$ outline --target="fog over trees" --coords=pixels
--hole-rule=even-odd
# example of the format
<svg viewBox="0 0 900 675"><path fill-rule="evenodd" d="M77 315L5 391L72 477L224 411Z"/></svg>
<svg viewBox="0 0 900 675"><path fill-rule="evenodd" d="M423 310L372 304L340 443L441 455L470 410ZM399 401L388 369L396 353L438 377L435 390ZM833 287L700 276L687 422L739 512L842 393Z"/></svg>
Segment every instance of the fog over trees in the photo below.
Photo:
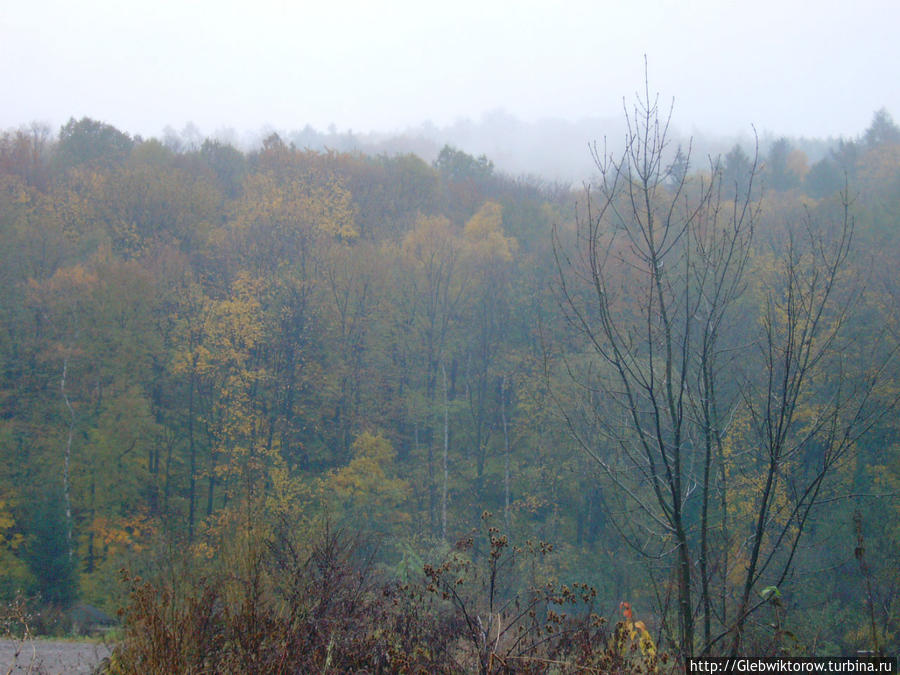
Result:
<svg viewBox="0 0 900 675"><path fill-rule="evenodd" d="M621 151L625 129L622 117L590 117L576 121L548 118L528 123L499 108L476 119L461 118L452 124L440 126L427 122L394 132L362 132L331 126L327 129L318 129L308 125L299 129L274 129L268 126L255 132L227 129L214 131L210 137L246 151L258 149L265 138L275 133L298 148L322 151L359 152L371 155L412 153L431 163L445 145L450 145L474 156L488 155L499 171L511 176L531 176L544 181L578 185L596 175L596 167L589 151L591 142L605 139L609 148ZM700 132L689 134L673 121L668 152L690 143L695 157L723 156L737 145L750 153L757 144L766 155L771 145L787 141L791 150L804 153L808 162L813 163L827 156L840 138L789 138L766 131L757 139L753 126L734 130L732 137ZM202 132L191 122L178 129L167 125L160 140L171 149L181 151L199 147L205 138Z"/></svg>
<svg viewBox="0 0 900 675"><path fill-rule="evenodd" d="M18 622L26 602L34 629L69 633L75 607L122 610L117 646L106 672L429 672L532 673L672 670L693 656L896 654L900 646L900 433L897 423L900 332L900 130L887 109L873 111L869 127L842 138L689 136L679 129L678 107L646 86L616 120L521 122L502 112L441 128L427 124L393 136L303 129L243 138L207 135L190 125L149 139L91 117L73 118L58 129L32 123L0 134L0 593Z"/></svg>

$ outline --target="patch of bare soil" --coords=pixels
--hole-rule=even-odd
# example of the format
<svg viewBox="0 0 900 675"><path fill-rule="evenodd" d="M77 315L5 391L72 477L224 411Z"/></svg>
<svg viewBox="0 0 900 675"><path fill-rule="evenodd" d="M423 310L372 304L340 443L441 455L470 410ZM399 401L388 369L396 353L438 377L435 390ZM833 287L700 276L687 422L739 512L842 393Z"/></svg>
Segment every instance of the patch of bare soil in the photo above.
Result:
<svg viewBox="0 0 900 675"><path fill-rule="evenodd" d="M0 642L0 675L90 675L102 660L110 654L110 648L104 644L85 642L73 642L49 640L31 640L23 643L3 638Z"/></svg>

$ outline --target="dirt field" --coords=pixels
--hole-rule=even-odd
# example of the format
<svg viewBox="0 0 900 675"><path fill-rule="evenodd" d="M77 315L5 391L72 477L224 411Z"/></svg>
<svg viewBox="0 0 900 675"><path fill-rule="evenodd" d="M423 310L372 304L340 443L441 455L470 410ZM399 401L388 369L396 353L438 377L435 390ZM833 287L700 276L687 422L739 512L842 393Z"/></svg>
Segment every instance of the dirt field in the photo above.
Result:
<svg viewBox="0 0 900 675"><path fill-rule="evenodd" d="M35 640L22 646L16 659L16 644L9 640L0 640L0 675L9 672L14 674L49 675L89 675L102 659L108 655L110 651L106 645L84 642L75 642L44 640Z"/></svg>

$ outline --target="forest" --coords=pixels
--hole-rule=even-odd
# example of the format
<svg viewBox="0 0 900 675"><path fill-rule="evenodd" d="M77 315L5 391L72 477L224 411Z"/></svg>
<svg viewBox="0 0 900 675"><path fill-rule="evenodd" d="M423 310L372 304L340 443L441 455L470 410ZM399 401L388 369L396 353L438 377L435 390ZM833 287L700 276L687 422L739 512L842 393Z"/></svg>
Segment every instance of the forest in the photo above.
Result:
<svg viewBox="0 0 900 675"><path fill-rule="evenodd" d="M257 150L242 151L214 139L183 146L131 135L97 119L72 119L56 133L37 124L0 135L0 593L7 607L28 602L36 631L68 635L70 608L90 606L117 618L118 643L107 672L656 672L701 655L811 655L896 654L900 648L900 430L898 423L900 320L900 129L883 109L857 138L829 142L822 157L810 157L787 137L705 158L668 134L669 111L648 94L629 107L622 151L591 145L597 174L577 187L502 174L490 160L446 145L432 164L410 154L376 155L300 148L272 133Z"/></svg>

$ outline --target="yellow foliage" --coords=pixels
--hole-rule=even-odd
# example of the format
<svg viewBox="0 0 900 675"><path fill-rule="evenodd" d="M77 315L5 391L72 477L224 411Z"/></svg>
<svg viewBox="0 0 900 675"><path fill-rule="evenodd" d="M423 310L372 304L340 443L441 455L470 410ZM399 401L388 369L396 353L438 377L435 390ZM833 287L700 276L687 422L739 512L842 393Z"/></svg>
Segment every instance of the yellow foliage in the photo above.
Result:
<svg viewBox="0 0 900 675"><path fill-rule="evenodd" d="M156 529L150 519L142 515L135 515L126 517L110 518L103 516L96 516L90 526L90 530L102 543L107 549L109 553L114 553L127 551L138 552L143 550L148 540Z"/></svg>
<svg viewBox="0 0 900 675"><path fill-rule="evenodd" d="M296 242L301 239L322 235L350 241L360 235L355 223L356 213L351 194L336 175L322 174L311 170L282 179L271 172L256 173L247 178L244 185L244 194L235 210L235 225L239 230L272 236L274 242Z"/></svg>
<svg viewBox="0 0 900 675"><path fill-rule="evenodd" d="M105 222L104 214L98 212L105 202L104 198L108 191L108 178L96 169L84 167L77 167L70 170L67 174L65 182L61 183L54 189L51 201L56 216L62 224L63 231L68 239L76 241L98 229L100 223Z"/></svg>
<svg viewBox="0 0 900 675"><path fill-rule="evenodd" d="M498 259L506 262L510 262L519 245L515 238L504 236L502 224L502 204L488 200L470 219L464 227L463 236L473 254L480 258L489 259Z"/></svg>
<svg viewBox="0 0 900 675"><path fill-rule="evenodd" d="M807 156L802 150L794 149L788 154L787 161L787 169L801 181L806 177L810 169Z"/></svg>
<svg viewBox="0 0 900 675"><path fill-rule="evenodd" d="M202 540L198 540L191 545L191 553L193 557L205 560L213 560L217 554L217 549L211 545L208 541Z"/></svg>
<svg viewBox="0 0 900 675"><path fill-rule="evenodd" d="M442 216L420 216L417 220L415 228L410 231L403 240L402 247L403 254L411 261L426 266L433 263L445 253L449 253L457 249L457 241L451 229L449 220Z"/></svg>
<svg viewBox="0 0 900 675"><path fill-rule="evenodd" d="M747 447L753 447L756 441L751 426L751 419L746 407L738 408L723 442L723 453L725 482L728 487L727 496L728 517L733 536L728 543L729 567L726 572L729 583L736 588L743 584L749 563L749 551L745 542L756 522L760 499L765 487L767 464L754 455L747 455ZM773 522L784 525L789 512L786 508L789 498L783 485L776 483L772 503ZM763 546L767 545L768 537L764 538Z"/></svg>
<svg viewBox="0 0 900 675"><path fill-rule="evenodd" d="M624 620L617 625L611 644L611 649L636 665L640 664L646 672L656 672L656 665L658 652L655 644L643 621L634 621L630 603L623 601L620 605Z"/></svg>
<svg viewBox="0 0 900 675"><path fill-rule="evenodd" d="M291 472L280 454L276 453L269 471L270 485L266 492L266 507L269 512L284 517L290 517L293 523L304 519L315 499L312 487L299 476Z"/></svg>
<svg viewBox="0 0 900 675"><path fill-rule="evenodd" d="M375 508L393 508L400 504L408 495L410 490L408 482L399 478L391 477L396 453L389 441L382 436L365 432L356 439L352 446L354 457L346 466L332 473L325 479L323 487L337 496L344 502L360 507Z"/></svg>
<svg viewBox="0 0 900 675"><path fill-rule="evenodd" d="M867 151L859 164L860 168L858 178L859 183L870 190L880 190L884 191L891 190L891 186L896 184L900 162L900 145L894 144L887 144L878 146Z"/></svg>
<svg viewBox="0 0 900 675"><path fill-rule="evenodd" d="M0 204L6 205L14 205L26 210L33 200L33 196L25 182L21 177L4 173L0 175Z"/></svg>
<svg viewBox="0 0 900 675"><path fill-rule="evenodd" d="M7 534L15 525L14 519L8 508L8 503L4 500L0 499L0 548L17 549L23 540L23 534L17 533Z"/></svg>
<svg viewBox="0 0 900 675"><path fill-rule="evenodd" d="M81 265L75 265L71 267L58 269L50 279L43 282L38 282L33 279L29 279L29 286L36 292L40 293L49 300L56 300L63 303L70 298L72 302L78 297L92 291L98 284L98 276Z"/></svg>

